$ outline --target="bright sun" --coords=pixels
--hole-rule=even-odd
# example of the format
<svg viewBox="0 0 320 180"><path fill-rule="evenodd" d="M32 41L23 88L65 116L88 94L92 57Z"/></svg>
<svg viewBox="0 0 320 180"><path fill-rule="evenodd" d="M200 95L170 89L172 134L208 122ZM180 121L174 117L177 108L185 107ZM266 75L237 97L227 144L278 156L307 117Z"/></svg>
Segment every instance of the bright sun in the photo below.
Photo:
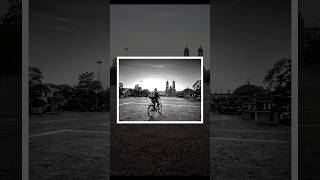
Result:
<svg viewBox="0 0 320 180"><path fill-rule="evenodd" d="M161 91L161 90L165 89L165 80L160 79L156 78L150 78L142 80L142 82L140 82L140 84L143 90L144 89L150 89L148 90L153 91L155 87L156 88Z"/></svg>

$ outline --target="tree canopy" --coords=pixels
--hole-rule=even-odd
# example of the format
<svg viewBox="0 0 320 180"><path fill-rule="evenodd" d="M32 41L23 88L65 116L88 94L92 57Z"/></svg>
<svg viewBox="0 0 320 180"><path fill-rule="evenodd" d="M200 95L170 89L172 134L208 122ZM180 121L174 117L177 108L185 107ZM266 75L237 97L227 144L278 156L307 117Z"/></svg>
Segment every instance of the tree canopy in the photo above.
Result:
<svg viewBox="0 0 320 180"><path fill-rule="evenodd" d="M268 71L265 77L263 82L268 90L269 90L281 93L289 93L290 95L291 89L291 59L287 58L285 58L278 60L273 66L273 68Z"/></svg>

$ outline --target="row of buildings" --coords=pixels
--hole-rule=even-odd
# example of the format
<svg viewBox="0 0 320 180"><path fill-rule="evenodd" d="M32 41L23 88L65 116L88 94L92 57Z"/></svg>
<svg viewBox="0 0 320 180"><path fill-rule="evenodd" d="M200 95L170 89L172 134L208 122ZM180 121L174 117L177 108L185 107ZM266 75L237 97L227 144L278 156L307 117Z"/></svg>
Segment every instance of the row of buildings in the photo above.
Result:
<svg viewBox="0 0 320 180"><path fill-rule="evenodd" d="M262 87L260 87L252 84L248 83L237 88L232 92L215 92L210 94L211 107L213 111L218 113L225 114L237 114L243 119L247 119L254 120L258 123L272 124L276 124L280 122L286 123L290 123L291 107L289 99L283 99L283 97L277 96L273 94Z"/></svg>

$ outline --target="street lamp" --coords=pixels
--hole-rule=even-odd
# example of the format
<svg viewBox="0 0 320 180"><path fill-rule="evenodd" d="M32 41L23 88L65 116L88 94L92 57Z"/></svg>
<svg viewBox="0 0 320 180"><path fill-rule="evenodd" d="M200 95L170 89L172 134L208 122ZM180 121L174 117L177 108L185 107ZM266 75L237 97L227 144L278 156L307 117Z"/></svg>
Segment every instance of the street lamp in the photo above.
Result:
<svg viewBox="0 0 320 180"><path fill-rule="evenodd" d="M96 62L98 65L98 80L100 83L100 66L102 63L103 62L99 60Z"/></svg>

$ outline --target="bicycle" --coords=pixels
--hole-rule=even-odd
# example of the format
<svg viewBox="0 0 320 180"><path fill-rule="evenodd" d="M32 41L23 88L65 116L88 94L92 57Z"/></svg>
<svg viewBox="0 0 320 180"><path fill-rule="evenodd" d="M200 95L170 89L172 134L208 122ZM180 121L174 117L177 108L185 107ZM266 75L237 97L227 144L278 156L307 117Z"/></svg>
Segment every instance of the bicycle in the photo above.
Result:
<svg viewBox="0 0 320 180"><path fill-rule="evenodd" d="M148 116L151 118L153 118L154 115L157 111L160 115L162 112L162 103L161 105L160 101L158 105L150 104L148 107Z"/></svg>

